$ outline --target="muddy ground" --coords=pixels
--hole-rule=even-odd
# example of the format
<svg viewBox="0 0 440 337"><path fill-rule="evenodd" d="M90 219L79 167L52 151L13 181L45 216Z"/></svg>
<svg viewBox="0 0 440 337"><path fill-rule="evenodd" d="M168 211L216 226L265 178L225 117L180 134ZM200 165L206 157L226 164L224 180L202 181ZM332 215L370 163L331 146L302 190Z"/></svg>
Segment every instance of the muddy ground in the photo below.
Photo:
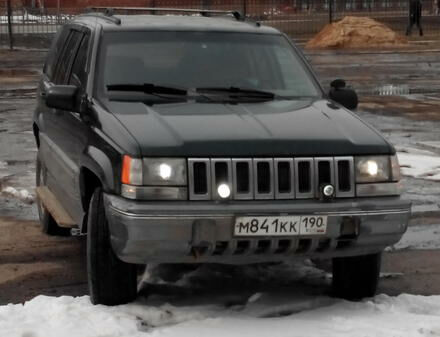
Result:
<svg viewBox="0 0 440 337"><path fill-rule="evenodd" d="M434 50L431 46L422 51L351 52L311 52L307 54L325 87L334 78L344 78L361 93L361 104L357 113L382 131L393 143L405 146L421 146L429 141L440 141L439 94L440 50ZM36 220L35 205L23 202L14 197L0 194L0 304L22 302L39 294L56 295L87 295L84 238L56 238L43 235ZM31 130L31 122L36 83L44 59L45 51L22 51L8 52L0 49L0 189L10 185L18 190L25 189L32 193L34 165L36 151ZM384 255L383 270L389 276L383 277L379 291L392 295L403 293L424 294L440 294L440 251L408 251L389 252ZM438 223L439 209L440 183L421 179L405 178L407 190L405 196L413 201L416 207L412 224ZM377 88L388 84L407 86L420 95L386 97L371 95Z"/></svg>

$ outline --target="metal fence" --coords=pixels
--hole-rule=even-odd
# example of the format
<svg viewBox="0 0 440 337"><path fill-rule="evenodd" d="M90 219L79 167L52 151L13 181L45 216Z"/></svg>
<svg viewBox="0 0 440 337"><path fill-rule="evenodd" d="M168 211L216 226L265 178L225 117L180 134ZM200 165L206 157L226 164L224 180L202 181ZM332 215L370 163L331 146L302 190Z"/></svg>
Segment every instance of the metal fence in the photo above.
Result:
<svg viewBox="0 0 440 337"><path fill-rule="evenodd" d="M327 23L338 20L348 15L355 16L368 16L386 24L396 31L404 34L408 23L409 0L179 0L127 0L123 1L101 0L92 1L72 0L0 0L0 45L13 46L39 46L46 47L57 28L75 15L85 11L84 2L89 6L104 4L114 6L196 8L230 10L239 10L248 17L277 28L285 32L295 39L305 39L309 38L321 30ZM422 22L425 35L440 34L440 13L438 0L423 0Z"/></svg>

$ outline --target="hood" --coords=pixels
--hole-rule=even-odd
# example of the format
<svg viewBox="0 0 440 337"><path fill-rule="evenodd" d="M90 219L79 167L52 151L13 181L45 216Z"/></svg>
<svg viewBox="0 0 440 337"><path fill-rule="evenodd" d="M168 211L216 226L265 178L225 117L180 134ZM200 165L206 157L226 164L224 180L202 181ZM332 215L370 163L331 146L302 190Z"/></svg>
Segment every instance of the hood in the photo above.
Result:
<svg viewBox="0 0 440 337"><path fill-rule="evenodd" d="M313 156L379 154L391 154L394 150L377 131L348 111L325 100L311 101L281 101L277 100L263 103L234 104L187 102L149 106L141 102L119 102L111 101L106 103L107 109L113 113L138 142L142 156L165 156L176 157L180 156L211 157L226 156L230 157L281 156Z"/></svg>

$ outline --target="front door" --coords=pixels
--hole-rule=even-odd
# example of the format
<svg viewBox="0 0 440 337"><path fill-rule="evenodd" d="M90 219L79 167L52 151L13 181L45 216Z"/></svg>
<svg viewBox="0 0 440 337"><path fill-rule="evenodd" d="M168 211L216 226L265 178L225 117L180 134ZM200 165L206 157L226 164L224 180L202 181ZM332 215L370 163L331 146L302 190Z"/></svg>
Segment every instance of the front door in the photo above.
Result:
<svg viewBox="0 0 440 337"><path fill-rule="evenodd" d="M43 154L48 172L48 178L47 183L49 188L56 196L76 222L80 224L84 214L81 202L79 186L79 159L87 141L87 126L77 112L54 109L48 109L44 117L46 136L41 141ZM86 88L86 66L89 48L90 33L81 28L72 28L71 28L53 74L53 81L47 81L46 88L52 85L74 85L78 87L78 94L82 95Z"/></svg>

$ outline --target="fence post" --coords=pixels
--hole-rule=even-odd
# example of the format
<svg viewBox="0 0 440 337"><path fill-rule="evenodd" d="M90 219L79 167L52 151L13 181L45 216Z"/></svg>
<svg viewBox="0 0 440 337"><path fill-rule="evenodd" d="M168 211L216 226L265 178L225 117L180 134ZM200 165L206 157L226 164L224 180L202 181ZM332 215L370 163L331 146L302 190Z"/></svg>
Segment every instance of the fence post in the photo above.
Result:
<svg viewBox="0 0 440 337"><path fill-rule="evenodd" d="M242 12L244 13L242 13L244 17L246 17L247 11L247 0L242 0Z"/></svg>
<svg viewBox="0 0 440 337"><path fill-rule="evenodd" d="M14 44L12 26L12 9L11 0L7 0L7 12L8 24L8 28L9 42L10 50L13 50Z"/></svg>
<svg viewBox="0 0 440 337"><path fill-rule="evenodd" d="M57 0L57 23L60 24L61 24L60 9L60 0Z"/></svg>
<svg viewBox="0 0 440 337"><path fill-rule="evenodd" d="M329 23L332 23L333 21L333 0L328 0L329 2Z"/></svg>

